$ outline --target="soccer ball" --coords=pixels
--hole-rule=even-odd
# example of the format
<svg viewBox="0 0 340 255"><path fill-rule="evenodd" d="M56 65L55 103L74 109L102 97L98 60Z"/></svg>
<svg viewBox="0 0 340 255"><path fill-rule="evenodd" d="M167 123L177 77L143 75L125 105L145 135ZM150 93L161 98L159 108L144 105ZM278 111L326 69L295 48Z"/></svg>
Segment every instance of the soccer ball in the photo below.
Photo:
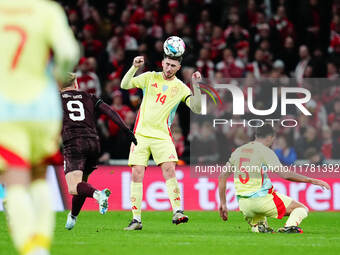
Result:
<svg viewBox="0 0 340 255"><path fill-rule="evenodd" d="M185 50L185 44L183 40L179 37L175 36L170 36L172 37L167 38L163 45L163 48L165 55L173 57L179 57L183 55Z"/></svg>

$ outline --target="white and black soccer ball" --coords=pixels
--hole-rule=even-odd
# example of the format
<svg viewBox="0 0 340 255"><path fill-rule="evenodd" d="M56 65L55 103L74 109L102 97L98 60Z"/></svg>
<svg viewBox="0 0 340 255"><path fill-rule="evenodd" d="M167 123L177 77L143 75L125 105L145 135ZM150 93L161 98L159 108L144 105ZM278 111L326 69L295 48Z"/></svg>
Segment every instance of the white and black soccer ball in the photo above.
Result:
<svg viewBox="0 0 340 255"><path fill-rule="evenodd" d="M170 36L172 37L167 38L163 45L163 48L165 55L173 57L179 57L183 55L185 51L185 44L183 40L179 37L175 36Z"/></svg>

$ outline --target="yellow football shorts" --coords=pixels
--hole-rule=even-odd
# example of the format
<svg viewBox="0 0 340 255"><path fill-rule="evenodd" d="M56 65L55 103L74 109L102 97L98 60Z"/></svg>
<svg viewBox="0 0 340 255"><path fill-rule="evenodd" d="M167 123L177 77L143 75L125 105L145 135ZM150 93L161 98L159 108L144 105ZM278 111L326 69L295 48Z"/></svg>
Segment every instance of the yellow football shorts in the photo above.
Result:
<svg viewBox="0 0 340 255"><path fill-rule="evenodd" d="M0 170L4 170L8 167L15 167L28 168L32 165L40 164L46 159L56 153L58 149L61 126L61 121L56 121L35 122L25 121L0 122Z"/></svg>
<svg viewBox="0 0 340 255"><path fill-rule="evenodd" d="M130 166L134 165L138 165L147 166L148 161L151 153L153 158L157 165L161 164L161 163L173 161L177 162L178 159L175 147L170 137L167 139L162 139L147 137L139 135L135 135L138 143L137 146L132 143L130 149L128 164Z"/></svg>
<svg viewBox="0 0 340 255"><path fill-rule="evenodd" d="M246 218L265 217L269 217L281 219L286 213L286 209L293 200L293 199L285 195L275 192L270 193L265 196L254 198L239 198L239 206L240 210Z"/></svg>

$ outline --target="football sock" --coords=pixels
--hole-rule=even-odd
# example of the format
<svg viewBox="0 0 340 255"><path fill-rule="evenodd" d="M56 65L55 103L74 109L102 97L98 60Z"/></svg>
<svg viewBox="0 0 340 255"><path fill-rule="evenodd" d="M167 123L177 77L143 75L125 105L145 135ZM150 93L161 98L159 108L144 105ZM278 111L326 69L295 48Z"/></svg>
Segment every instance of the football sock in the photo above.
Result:
<svg viewBox="0 0 340 255"><path fill-rule="evenodd" d="M72 206L71 215L74 216L78 216L81 209L86 199L86 197L84 196L78 195L74 195L72 198Z"/></svg>
<svg viewBox="0 0 340 255"><path fill-rule="evenodd" d="M78 183L77 187L77 191L78 195L84 196L87 197L94 197L94 192L95 194L96 189L92 187L92 185L86 182L82 182Z"/></svg>
<svg viewBox="0 0 340 255"><path fill-rule="evenodd" d="M46 249L49 249L51 241L53 234L55 223L55 214L52 207L52 196L51 196L47 181L43 179L38 179L40 180L33 181L30 187L30 191L31 195L33 208L34 208L35 222L34 232L35 236L35 244Z"/></svg>
<svg viewBox="0 0 340 255"><path fill-rule="evenodd" d="M143 194L143 183L131 182L130 191L131 192L130 196L133 219L135 219L141 222L141 209Z"/></svg>
<svg viewBox="0 0 340 255"><path fill-rule="evenodd" d="M166 186L170 202L174 213L179 210L182 210L181 204L180 191L177 180L174 176L174 178L168 179L166 182Z"/></svg>
<svg viewBox="0 0 340 255"><path fill-rule="evenodd" d="M21 255L27 253L34 248L32 241L32 239L34 232L34 226L35 222L34 218L34 210L32 205L32 201L27 189L23 186L19 185L15 185L7 187L7 212L8 224L13 241L15 246L20 252Z"/></svg>
<svg viewBox="0 0 340 255"><path fill-rule="evenodd" d="M294 226L298 226L302 221L302 220L308 216L308 213L306 209L302 207L301 207L294 209L290 214L290 215L285 225L285 227Z"/></svg>
<svg viewBox="0 0 340 255"><path fill-rule="evenodd" d="M254 217L249 219L248 222L249 223L251 227L251 231L254 232L259 232L258 227L258 223L262 222L266 224L264 225L267 225L267 218L264 216L254 216Z"/></svg>
<svg viewBox="0 0 340 255"><path fill-rule="evenodd" d="M251 219L249 223L250 225L254 226L261 222L265 223L266 225L267 223L267 218L264 216L255 216L252 218Z"/></svg>

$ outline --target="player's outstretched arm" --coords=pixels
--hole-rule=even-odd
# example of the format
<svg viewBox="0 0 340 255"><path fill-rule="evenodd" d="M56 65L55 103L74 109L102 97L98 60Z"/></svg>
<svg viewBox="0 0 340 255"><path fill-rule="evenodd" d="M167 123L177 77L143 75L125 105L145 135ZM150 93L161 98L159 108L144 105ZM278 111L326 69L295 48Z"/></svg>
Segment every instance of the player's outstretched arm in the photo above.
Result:
<svg viewBox="0 0 340 255"><path fill-rule="evenodd" d="M196 72L192 74L193 90L193 96L191 96L189 107L194 113L199 114L201 113L201 92L199 88L199 84L198 84L201 80L201 75L199 71Z"/></svg>
<svg viewBox="0 0 340 255"><path fill-rule="evenodd" d="M98 107L98 108L101 113L106 115L120 127L126 134L131 142L132 142L136 145L137 145L137 141L132 131L128 128L124 122L118 114L118 113L111 109L111 107L105 103L101 103Z"/></svg>
<svg viewBox="0 0 340 255"><path fill-rule="evenodd" d="M124 76L121 82L121 88L124 89L131 89L135 87L132 83L131 81L135 74L138 69L139 68L144 65L144 57L142 56L138 56L134 58L133 63L133 64L126 74Z"/></svg>
<svg viewBox="0 0 340 255"><path fill-rule="evenodd" d="M325 189L329 190L330 188L329 184L321 180L316 179L305 176L289 171L278 171L277 174L282 178L290 181L297 182L311 183L312 184L317 185Z"/></svg>
<svg viewBox="0 0 340 255"><path fill-rule="evenodd" d="M228 219L228 213L226 197L227 179L232 173L231 171L227 171L220 174L218 182L219 193L220 203L219 210L220 216L223 221L227 221ZM230 170L230 164L229 161L226 165L228 170Z"/></svg>

